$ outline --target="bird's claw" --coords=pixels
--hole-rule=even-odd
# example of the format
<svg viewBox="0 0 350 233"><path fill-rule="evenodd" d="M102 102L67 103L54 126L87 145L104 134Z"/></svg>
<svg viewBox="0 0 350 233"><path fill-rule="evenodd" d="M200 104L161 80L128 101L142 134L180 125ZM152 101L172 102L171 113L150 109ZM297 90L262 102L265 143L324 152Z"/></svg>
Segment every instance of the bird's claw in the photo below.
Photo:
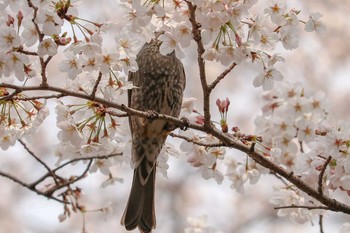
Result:
<svg viewBox="0 0 350 233"><path fill-rule="evenodd" d="M152 121L153 120L157 118L158 117L158 113L156 111L152 110L148 110L147 113L147 118Z"/></svg>
<svg viewBox="0 0 350 233"><path fill-rule="evenodd" d="M181 130L186 131L188 128L190 123L189 119L185 117L181 117L181 119L183 122L183 124L180 128Z"/></svg>

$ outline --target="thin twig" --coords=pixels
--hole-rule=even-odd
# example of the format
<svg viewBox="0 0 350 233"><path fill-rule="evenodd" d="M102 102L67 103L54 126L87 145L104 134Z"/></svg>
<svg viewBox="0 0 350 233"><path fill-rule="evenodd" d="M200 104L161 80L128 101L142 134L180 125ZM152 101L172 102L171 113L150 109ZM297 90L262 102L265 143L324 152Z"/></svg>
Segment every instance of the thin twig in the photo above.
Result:
<svg viewBox="0 0 350 233"><path fill-rule="evenodd" d="M102 78L102 72L100 71L98 75L98 77L96 81L91 94L92 98L94 98L96 94L98 86L99 85Z"/></svg>
<svg viewBox="0 0 350 233"><path fill-rule="evenodd" d="M36 189L36 188L29 184L24 183L24 182L17 178L11 175L0 171L0 176L7 178L18 184L19 184L24 187L32 191L41 196L48 197L46 198L51 199L61 203L65 203L65 202L53 196L46 194L48 193L42 192L40 191Z"/></svg>
<svg viewBox="0 0 350 233"><path fill-rule="evenodd" d="M46 73L46 69L49 62L52 58L52 56L48 56L46 60L42 59L44 58L39 57L41 68L41 75L42 79L41 86L45 87L48 86L48 81Z"/></svg>
<svg viewBox="0 0 350 233"><path fill-rule="evenodd" d="M39 41L40 44L42 42L44 38L44 34L41 32L39 27L37 23L36 24L36 20L38 9L38 7L33 4L31 0L27 0L28 6L32 8L34 11L32 21L35 27L35 28L38 35ZM46 69L47 65L51 59L52 57L53 56L49 56L45 61L42 57L39 57L40 64L41 68L41 75L42 79L41 86L45 87L49 84L47 82Z"/></svg>
<svg viewBox="0 0 350 233"><path fill-rule="evenodd" d="M27 152L38 162L46 169L53 179L56 185L58 185L58 179L54 173L47 164L43 161L37 156L35 154L26 144L22 139L18 139L18 140L22 145Z"/></svg>
<svg viewBox="0 0 350 233"><path fill-rule="evenodd" d="M39 96L23 97L16 97L13 99L17 100L26 101L32 100L43 99L57 99L67 96L64 94L58 94L56 95L45 95Z"/></svg>
<svg viewBox="0 0 350 233"><path fill-rule="evenodd" d="M16 178L13 176L7 173L0 171L0 176L6 177L7 178L11 180L16 183L17 183L24 187L28 188L32 190L33 189L29 188L29 185L28 185L21 180Z"/></svg>
<svg viewBox="0 0 350 233"><path fill-rule="evenodd" d="M320 233L324 233L323 226L323 215L319 215L319 219Z"/></svg>
<svg viewBox="0 0 350 233"><path fill-rule="evenodd" d="M32 21L35 27L38 34L39 40L41 42L43 40L44 34L41 32L39 27L37 23L36 24L36 19L37 15L38 7L34 6L32 2L30 1L32 0L27 0L28 6L32 8L33 8L34 12L33 16Z"/></svg>
<svg viewBox="0 0 350 233"><path fill-rule="evenodd" d="M227 74L231 72L233 68L237 65L236 63L232 63L229 67L220 74L209 86L209 89L212 90L216 87L219 82L227 76Z"/></svg>
<svg viewBox="0 0 350 233"><path fill-rule="evenodd" d="M282 179L284 178L274 172L273 171L269 172L272 174L286 186L290 186L289 185L285 180L286 179Z"/></svg>
<svg viewBox="0 0 350 233"><path fill-rule="evenodd" d="M290 205L288 206L284 206L274 207L274 209L293 209L298 208L311 210L320 209L329 210L331 209L327 206L315 206L299 205Z"/></svg>
<svg viewBox="0 0 350 233"><path fill-rule="evenodd" d="M319 175L318 184L318 191L322 196L323 194L323 177L328 164L329 164L330 161L332 157L330 155L325 162Z"/></svg>
<svg viewBox="0 0 350 233"><path fill-rule="evenodd" d="M112 157L118 156L122 156L122 153L114 153L114 154L99 156L91 156L79 158L76 158L68 161L59 166L53 170L53 171L57 172L56 171L61 169L66 166L72 163L79 161L91 160L98 159L108 159Z"/></svg>
<svg viewBox="0 0 350 233"><path fill-rule="evenodd" d="M205 51L201 35L201 26L199 22L197 22L195 13L196 9L196 5L193 5L191 1L186 1L187 5L188 5L189 15L189 19L191 23L192 27L192 36L197 45L197 61L199 69L199 73L203 94L203 102L204 122L204 126L209 129L212 128L211 122L210 107L210 97L211 91L208 86L207 82L205 66L205 62L203 58L203 55Z"/></svg>
<svg viewBox="0 0 350 233"><path fill-rule="evenodd" d="M24 48L20 48L16 50L17 52L27 55L34 56L38 56L37 52L28 51L23 49Z"/></svg>
<svg viewBox="0 0 350 233"><path fill-rule="evenodd" d="M176 134L174 133L170 133L169 136L174 137L180 138L188 142L190 142L197 145L207 147L219 147L226 146L222 143L211 143L213 144L203 143L201 142L196 139L194 139L181 135Z"/></svg>
<svg viewBox="0 0 350 233"><path fill-rule="evenodd" d="M93 161L94 160L90 160L88 164L82 174L73 179L74 178L69 179L68 182L64 182L61 184L59 184L46 191L47 194L50 195L51 195L58 190L62 188L67 187L72 184L75 183L85 177L87 173L90 168Z"/></svg>
<svg viewBox="0 0 350 233"><path fill-rule="evenodd" d="M53 173L55 173L59 170L70 164L74 163L78 161L90 160L97 159L107 159L116 156L120 156L123 154L121 153L114 153L116 154L112 154L103 156L94 156L78 158L73 159L68 161L64 163L52 170ZM49 172L47 173L37 180L30 185L31 186L35 187L37 185L47 178L51 176L51 173Z"/></svg>

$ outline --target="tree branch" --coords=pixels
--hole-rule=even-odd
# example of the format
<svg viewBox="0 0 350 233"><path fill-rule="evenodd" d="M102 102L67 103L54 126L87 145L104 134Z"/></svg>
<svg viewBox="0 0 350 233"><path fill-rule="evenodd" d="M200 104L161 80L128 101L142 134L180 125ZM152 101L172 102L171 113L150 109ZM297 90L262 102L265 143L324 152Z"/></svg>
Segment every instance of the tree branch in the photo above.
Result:
<svg viewBox="0 0 350 233"><path fill-rule="evenodd" d="M37 52L33 52L25 50L21 47L16 50L16 51L23 54L33 56L38 56Z"/></svg>
<svg viewBox="0 0 350 233"><path fill-rule="evenodd" d="M237 65L236 63L232 63L229 67L220 74L209 86L209 89L210 91L214 89L220 81L226 77L228 73L230 73L235 66Z"/></svg>
<svg viewBox="0 0 350 233"><path fill-rule="evenodd" d="M315 206L299 205L288 205L290 206L285 206L275 207L273 208L277 210L280 209L293 209L298 208L311 210L320 209L329 210L331 209L327 206Z"/></svg>
<svg viewBox="0 0 350 233"><path fill-rule="evenodd" d="M319 219L320 233L324 233L323 226L323 215L319 215Z"/></svg>
<svg viewBox="0 0 350 233"><path fill-rule="evenodd" d="M67 187L74 183L75 183L85 177L87 173L90 168L93 161L94 160L90 160L88 164L82 174L74 178L72 178L68 179L68 182L64 182L60 184L54 186L45 192L47 193L47 194L51 196L53 193L62 188Z"/></svg>
<svg viewBox="0 0 350 233"><path fill-rule="evenodd" d="M337 212L342 212L350 215L350 206L340 202L325 195L320 193L316 190L307 184L301 179L292 172L287 170L283 168L279 165L270 160L261 153L250 149L252 148L248 146L231 137L227 134L223 134L223 133L216 129L212 129L210 133L212 135L220 140L226 145L246 153L249 154L247 155L264 167L274 172L283 177L287 180L293 184L299 189L320 202L326 206L331 210Z"/></svg>
<svg viewBox="0 0 350 233"><path fill-rule="evenodd" d="M13 98L18 94L22 92L19 90L15 90L14 92L8 95L6 95L0 98L0 101L5 101L9 100Z"/></svg>
<svg viewBox="0 0 350 233"><path fill-rule="evenodd" d="M330 155L325 162L319 175L318 184L318 191L322 196L323 194L323 179L324 173L332 157Z"/></svg>
<svg viewBox="0 0 350 233"><path fill-rule="evenodd" d="M264 167L274 172L287 180L293 184L299 189L320 202L326 206L328 206L330 210L350 214L350 206L332 199L325 195L320 193L316 190L307 184L292 172L288 171L272 161L261 153L251 149L251 146L244 144L229 134L225 134L212 126L209 128L205 126L191 123L188 124L177 118L162 114L158 114L156 119L162 119L173 123L178 126L184 126L210 134L220 140L224 145L241 151L248 154L248 156ZM0 83L0 87L10 88L21 91L35 91L39 90L46 91L52 91L67 95L68 96L77 97L83 99L95 101L105 105L108 107L118 109L132 115L140 116L145 118L149 117L149 113L140 111L130 108L123 104L122 105L112 102L107 101L101 98L95 97L93 98L89 95L66 90L66 89L50 86L42 87L44 86L18 86L11 84Z"/></svg>
<svg viewBox="0 0 350 233"><path fill-rule="evenodd" d="M94 159L107 159L116 156L120 156L123 154L121 153L118 153L109 155L101 156L96 156L77 158L73 159L68 161L64 163L52 170L53 173L55 173L59 170L67 166L68 165L76 162L79 161L91 160L92 161ZM51 176L51 173L49 172L47 173L37 180L30 185L31 186L35 187L36 186L40 183L47 178Z"/></svg>
<svg viewBox="0 0 350 233"><path fill-rule="evenodd" d="M61 200L53 195L53 193L62 188L67 187L72 184L75 183L85 177L94 159L107 159L111 157L123 155L120 153L102 156L96 156L80 158L76 158L66 162L59 166L54 169L52 169L45 163L40 159L36 156L34 152L30 150L27 146L22 140L18 140L24 147L28 153L38 161L42 165L49 171L40 178L32 183L28 184L17 178L7 173L0 171L0 175L15 182L39 195L43 196L61 203L67 204L66 200ZM54 173L68 165L78 161L82 161L85 160L90 160L87 166L84 170L82 174L78 176L73 179L71 178L66 182L61 182L66 180L60 177L56 178L58 176ZM53 178L55 182L55 186L48 190L44 192L37 189L36 186L42 182L49 177Z"/></svg>
<svg viewBox="0 0 350 233"><path fill-rule="evenodd" d="M16 96L14 99L22 101L36 100L39 99L57 99L67 96L64 94L58 94L56 95L46 95L38 96L24 97L20 97Z"/></svg>
<svg viewBox="0 0 350 233"><path fill-rule="evenodd" d="M108 101L102 98L97 97L93 97L84 93L79 92L75 92L58 87L50 86L51 85L43 86L21 86L10 84L4 83L0 83L0 87L8 88L13 89L18 92L33 91L50 91L57 92L63 95L97 102L102 104L108 107L117 109L132 115L134 115L146 118L149 117L149 113L137 110L129 107L123 104L118 104L114 102ZM180 127L184 127L188 125L182 120L168 115L162 114L157 114L157 119L163 119L167 121L171 122ZM202 125L194 124L190 123L188 126L191 128L199 130L206 132Z"/></svg>
<svg viewBox="0 0 350 233"><path fill-rule="evenodd" d="M18 140L23 146L28 153L45 168L52 177L56 185L58 185L57 177L56 176L48 166L45 162L42 161L39 157L35 155L35 153L31 150L29 148L26 144L22 139L18 139Z"/></svg>
<svg viewBox="0 0 350 233"><path fill-rule="evenodd" d="M185 136L173 133L170 133L169 136L179 138L197 145L207 147L219 147L226 146L222 143L213 143L211 144L199 142L197 139L193 139L188 137L185 137Z"/></svg>
<svg viewBox="0 0 350 233"><path fill-rule="evenodd" d="M9 179L18 184L19 184L24 187L32 191L41 196L48 197L46 198L51 199L61 203L65 203L65 202L53 196L46 194L48 193L42 192L40 191L36 189L36 188L29 184L24 183L24 182L17 178L9 174L5 173L1 171L0 172L0 176L2 176Z"/></svg>
<svg viewBox="0 0 350 233"><path fill-rule="evenodd" d="M92 98L94 98L97 91L98 86L102 78L102 72L100 71L98 75L98 77L93 88L91 95Z"/></svg>
<svg viewBox="0 0 350 233"><path fill-rule="evenodd" d="M190 1L186 1L189 11L189 19L191 23L192 27L192 34L193 38L197 45L197 61L199 69L199 74L202 88L203 92L203 102L204 122L204 126L208 128L212 127L211 123L210 106L210 97L211 91L207 83L206 77L205 62L203 58L203 55L205 51L204 46L202 42L201 31L200 27L201 27L200 23L197 22L195 14L196 6L197 5L193 5Z"/></svg>

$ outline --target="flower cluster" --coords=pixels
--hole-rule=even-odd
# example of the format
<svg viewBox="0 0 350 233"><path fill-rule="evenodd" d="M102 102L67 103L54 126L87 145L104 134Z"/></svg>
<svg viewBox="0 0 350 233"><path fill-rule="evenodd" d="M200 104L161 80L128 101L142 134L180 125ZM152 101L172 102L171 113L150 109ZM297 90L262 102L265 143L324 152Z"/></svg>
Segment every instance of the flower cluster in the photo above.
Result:
<svg viewBox="0 0 350 233"><path fill-rule="evenodd" d="M135 87L125 79L128 72L137 71L136 53L142 44L152 39L156 30L164 32L158 37L162 42L160 49L161 53L166 54L175 50L177 57L183 57L182 49L188 47L191 42L191 26L188 5L185 1L123 1L124 12L128 19L120 33L115 38L116 45L112 50L103 44L110 23L98 23L80 18L76 1L59 0L50 2L33 0L34 1L6 1L1 4L1 12L0 21L4 22L0 28L0 78L13 77L20 81L24 81L32 77L42 75L42 83L46 84L46 67L52 57L56 55L59 47L65 47L64 58L58 65L58 69L66 75L66 88L75 91L88 93L114 101L128 89ZM201 24L201 34L203 43L207 45L203 57L208 60L216 60L225 65L247 61L254 62L258 60L262 63L262 72L256 76L253 83L255 87L262 86L264 90L270 90L274 85L274 81L281 81L283 76L275 67L276 63L284 59L276 55L270 55L263 50L272 50L279 41L288 49L296 48L297 42L297 27L302 21L298 19L299 11L287 9L283 1L272 1L261 14L255 17L250 17L250 11L258 1L209 1L195 0L190 3L196 5L196 20ZM321 15L316 13L311 15L305 25L305 30L321 32L326 28L320 20ZM65 23L71 24L71 31L62 29ZM202 121L202 117L196 116L196 123ZM269 17L273 25L267 22ZM28 18L33 20L22 20Z"/></svg>
<svg viewBox="0 0 350 233"><path fill-rule="evenodd" d="M273 148L275 152L273 159L279 164L283 165L287 168L293 170L298 167L295 159L296 153L305 152L317 136L319 128L326 118L328 112L327 103L324 93L320 92L313 95L306 92L300 84L294 84L284 83L281 87L267 93L264 97L267 102L262 109L263 115L256 118L255 122L258 134L263 136L263 144L266 150L271 151Z"/></svg>
<svg viewBox="0 0 350 233"><path fill-rule="evenodd" d="M44 105L46 104L36 100L26 99L26 96L22 94L17 94L10 100L4 99L0 100L0 145L1 149L6 150L11 146L15 144L16 140L29 133L33 133L49 114L48 108ZM8 97L9 93L6 88L0 88L0 98L4 98Z"/></svg>
<svg viewBox="0 0 350 233"><path fill-rule="evenodd" d="M349 196L350 192L349 180L350 148L350 139L349 126L344 122L333 122L325 94L321 92L312 93L307 91L299 84L292 84L284 83L284 85L266 94L265 98L267 103L263 108L263 115L257 117L255 122L258 134L263 135L263 140L259 148L267 157L272 160L301 177L307 184L316 189L322 188L323 192L333 195L331 191L337 190L343 192ZM288 203L289 198L281 197L278 206L316 204L308 198L304 194L296 192L293 187L287 187L284 189L280 189L280 195L285 195L298 196L299 202ZM298 216L294 216L299 209L287 212L295 218L299 217L305 220L309 215L308 210L303 210L303 214ZM321 171L324 172L322 178L322 187L319 182ZM280 211L284 215L287 211Z"/></svg>
<svg viewBox="0 0 350 233"><path fill-rule="evenodd" d="M59 15L58 12L63 11L67 14L71 13L70 9L75 9L70 7L70 3L65 1L53 2L54 6L49 6L49 3L44 1L5 1L0 8L1 12L0 20L1 24L0 29L0 76L9 77L14 77L20 81L36 76L40 71L38 67L40 63L39 59L31 59L36 56L41 58L56 55L58 46L67 44L69 41L64 35L60 35L65 15ZM25 18L34 20L23 20Z"/></svg>
<svg viewBox="0 0 350 233"><path fill-rule="evenodd" d="M108 155L123 152L125 141L128 135L128 131L126 127L126 120L113 116L108 113L108 108L100 104L94 102L90 102L81 104L67 105L63 105L61 101L57 101L56 113L57 115L57 126L60 130L58 136L60 142L57 147L56 154L59 158L58 163L65 159L78 158L82 156L87 157ZM110 172L109 167L113 165L112 160L98 159L90 169L91 172L99 171L106 176L110 176ZM124 161L119 159L119 160L113 162L118 163Z"/></svg>
<svg viewBox="0 0 350 233"><path fill-rule="evenodd" d="M306 23L298 18L300 11L293 9L287 9L284 1L275 0L267 2L266 7L261 14L251 17L250 11L258 1L253 0L251 1L193 1L197 6L197 18L201 24L203 42L209 45L203 56L206 60L215 60L221 62L224 66L233 63L239 64L244 61L255 62L258 60L262 63L262 71L255 79L253 83L255 87L263 86L263 90L272 90L274 81L281 81L283 76L274 66L277 61L283 61L283 58L275 59L270 59L278 56L268 53L274 50L278 43L282 43L283 47L288 50L297 48L299 39L298 30L300 22L305 23L305 30L309 32L314 31L322 33L325 29L325 25L320 21L322 15L319 13L312 14Z"/></svg>
<svg viewBox="0 0 350 233"><path fill-rule="evenodd" d="M277 213L279 217L288 217L293 222L300 223L304 223L311 220L312 216L321 214L325 211L314 209L316 210L309 210L305 208L296 208L298 207L305 206L309 203L307 199L301 195L300 195L298 191L291 188L287 188L275 187L274 190L276 195L272 197L270 201L273 205L280 207L287 207L285 208L279 209Z"/></svg>
<svg viewBox="0 0 350 233"><path fill-rule="evenodd" d="M233 159L230 159L226 164L227 168L226 169L226 174L225 174L232 183L231 184L231 188L235 190L239 193L244 193L244 186L247 182L252 185L256 184L259 181L261 174L267 173L266 169L260 166L251 159L247 158L245 162L244 163Z"/></svg>
<svg viewBox="0 0 350 233"><path fill-rule="evenodd" d="M211 146L220 143L217 139L210 135L203 136L195 135L192 131L181 133L192 141L188 142L189 141L183 141L180 146L181 151L187 156L187 162L191 164L194 167L198 167L201 174L204 179L209 179L213 178L219 184L221 184L224 178L223 174L218 167L218 161L223 160L225 153L225 148L217 146Z"/></svg>

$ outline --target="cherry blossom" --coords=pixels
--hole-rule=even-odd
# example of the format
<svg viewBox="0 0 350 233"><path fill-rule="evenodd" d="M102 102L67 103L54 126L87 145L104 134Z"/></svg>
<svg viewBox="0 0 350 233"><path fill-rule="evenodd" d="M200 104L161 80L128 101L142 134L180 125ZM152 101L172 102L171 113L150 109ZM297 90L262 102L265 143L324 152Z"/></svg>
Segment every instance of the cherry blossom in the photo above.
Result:
<svg viewBox="0 0 350 233"><path fill-rule="evenodd" d="M74 147L79 148L82 146L83 141L83 137L76 126L76 125L71 122L65 121L63 121L59 123L58 122L57 127L61 129L61 130L58 136L61 141L64 142L71 142Z"/></svg>
<svg viewBox="0 0 350 233"><path fill-rule="evenodd" d="M6 52L14 47L18 47L21 43L20 37L18 36L16 30L10 27L0 27L0 50L4 51Z"/></svg>
<svg viewBox="0 0 350 233"><path fill-rule="evenodd" d="M290 50L297 48L299 45L298 37L298 33L295 27L293 26L285 26L287 27L282 27L282 29L280 31L280 41L281 41L283 46L285 49Z"/></svg>
<svg viewBox="0 0 350 233"><path fill-rule="evenodd" d="M284 1L274 0L270 0L269 2L269 6L265 9L265 13L270 15L271 19L272 22L278 25L281 25L281 22L283 22L283 14L284 14L286 9L286 5Z"/></svg>
<svg viewBox="0 0 350 233"><path fill-rule="evenodd" d="M63 72L66 72L68 78L73 79L77 78L77 76L82 70L82 66L79 60L76 56L72 55L71 55L65 60L64 60L59 64L58 69Z"/></svg>
<svg viewBox="0 0 350 233"><path fill-rule="evenodd" d="M125 7L127 14L127 18L128 16L130 23L131 21L131 29L134 33L135 32L141 27L148 25L151 19L151 18L147 13L149 9L147 9L147 7L142 4L141 5L141 0L136 0L131 2L133 3L131 5L127 4L122 6Z"/></svg>
<svg viewBox="0 0 350 233"><path fill-rule="evenodd" d="M37 41L38 39L38 33L36 29L34 24L30 21L23 21L23 25L24 29L21 35L21 36L25 42L25 45L29 47L33 46Z"/></svg>
<svg viewBox="0 0 350 233"><path fill-rule="evenodd" d="M123 178L115 177L113 177L110 173L108 178L109 179L107 179L102 183L100 187L103 188L105 188L109 186L115 185L115 183L123 183L124 181L124 179Z"/></svg>
<svg viewBox="0 0 350 233"><path fill-rule="evenodd" d="M326 27L322 22L320 19L323 15L321 13L317 12L315 13L314 13L309 16L309 20L306 22L305 27L305 31L309 32L316 31L317 33L321 33L325 32L326 28Z"/></svg>
<svg viewBox="0 0 350 233"><path fill-rule="evenodd" d="M1 149L6 150L11 146L12 146L16 143L16 139L17 139L15 135L17 134L15 130L13 129L5 129L4 127L0 126L0 145Z"/></svg>
<svg viewBox="0 0 350 233"><path fill-rule="evenodd" d="M36 22L42 26L42 30L44 34L50 36L57 35L59 34L61 30L61 26L63 25L63 20L52 10L42 10L44 11L39 11L39 14L37 15Z"/></svg>
<svg viewBox="0 0 350 233"><path fill-rule="evenodd" d="M277 206L290 206L294 205L297 206L301 206L305 205L306 200L295 191L291 189L286 189L275 187L276 192L274 197L271 198L271 203ZM294 222L300 223L304 223L309 220L312 215L310 211L306 209L302 208L292 208L288 209L279 209L278 212L278 216L282 217L287 216L289 216L290 220Z"/></svg>
<svg viewBox="0 0 350 233"><path fill-rule="evenodd" d="M43 40L40 44L38 48L38 55L41 57L46 56L44 55L53 56L57 53L57 45L53 40L48 38L48 39Z"/></svg>
<svg viewBox="0 0 350 233"><path fill-rule="evenodd" d="M254 81L253 82L254 87L258 87L262 86L264 91L271 90L274 86L274 81L281 81L283 78L282 73L273 67L271 66L264 69L264 73L262 73L255 77Z"/></svg>
<svg viewBox="0 0 350 233"><path fill-rule="evenodd" d="M90 172L93 173L97 171L98 169L102 174L106 175L109 175L110 173L110 172L109 168L111 164L110 165L110 160L102 159L96 159L94 163L90 169Z"/></svg>
<svg viewBox="0 0 350 233"><path fill-rule="evenodd" d="M175 39L174 35L173 35L168 32L163 33L165 34L160 35L158 39L161 41L162 41L162 43L160 47L160 53L164 55L168 54L174 51L175 49L175 53L177 57L181 59L182 58L184 57L184 53L183 52L178 44L177 40Z"/></svg>

